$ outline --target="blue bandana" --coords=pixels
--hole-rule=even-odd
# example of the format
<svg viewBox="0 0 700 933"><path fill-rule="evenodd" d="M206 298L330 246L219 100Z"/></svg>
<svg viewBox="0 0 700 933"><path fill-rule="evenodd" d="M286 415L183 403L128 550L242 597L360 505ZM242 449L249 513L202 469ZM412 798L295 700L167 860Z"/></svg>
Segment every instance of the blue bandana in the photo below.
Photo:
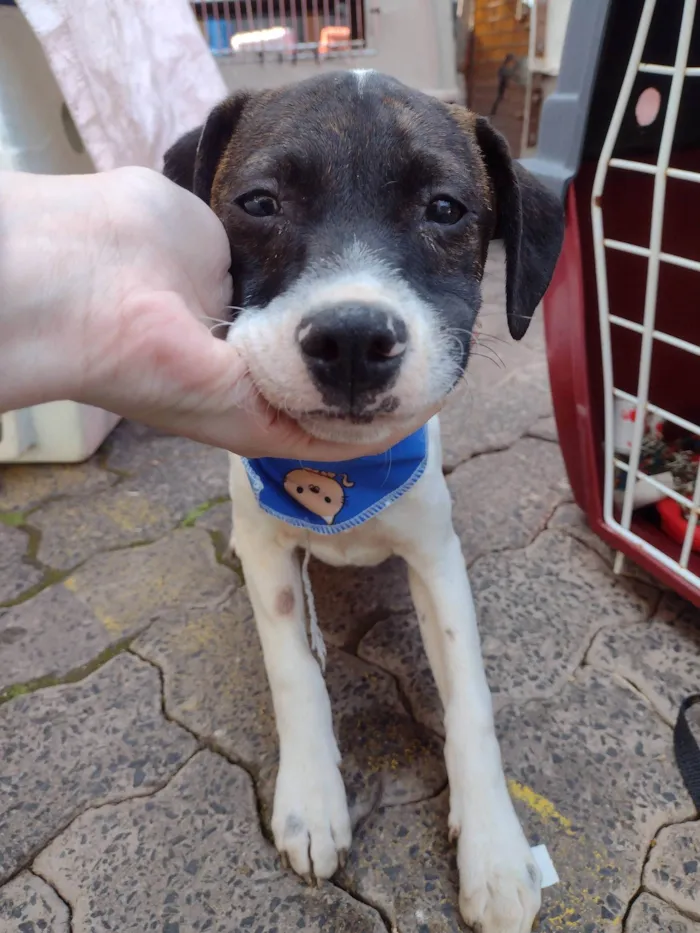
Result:
<svg viewBox="0 0 700 933"><path fill-rule="evenodd" d="M427 428L423 427L383 454L330 463L268 458L242 460L261 509L269 514L293 526L308 529L320 534L336 534L357 526L377 515L415 485L424 472L427 460Z"/></svg>

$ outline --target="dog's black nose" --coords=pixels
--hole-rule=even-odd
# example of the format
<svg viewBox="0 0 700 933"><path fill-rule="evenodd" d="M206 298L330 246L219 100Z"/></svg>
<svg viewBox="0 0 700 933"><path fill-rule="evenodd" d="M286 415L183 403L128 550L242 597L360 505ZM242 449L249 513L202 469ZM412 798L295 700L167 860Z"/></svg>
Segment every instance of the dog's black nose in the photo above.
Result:
<svg viewBox="0 0 700 933"><path fill-rule="evenodd" d="M407 342L407 328L402 320L385 310L366 305L339 305L319 312L303 321L299 329L300 348L309 371L320 386L337 392L340 397L352 404L364 393L378 391L389 387L400 369Z"/></svg>

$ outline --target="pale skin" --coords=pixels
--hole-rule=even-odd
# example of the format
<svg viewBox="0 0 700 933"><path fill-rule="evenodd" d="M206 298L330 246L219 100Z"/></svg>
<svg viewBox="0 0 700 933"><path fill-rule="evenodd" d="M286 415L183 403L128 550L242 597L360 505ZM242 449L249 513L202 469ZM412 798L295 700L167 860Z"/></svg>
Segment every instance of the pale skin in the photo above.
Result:
<svg viewBox="0 0 700 933"><path fill-rule="evenodd" d="M197 197L146 168L126 168L100 174L81 176L46 176L0 172L0 412L66 398L97 406L247 457L278 456L320 461L350 459L376 450L316 440L261 397L235 344L215 339L210 329L226 317L231 294L229 242L221 224L212 211ZM383 450L402 437L382 441ZM419 424L401 427L404 436Z"/></svg>

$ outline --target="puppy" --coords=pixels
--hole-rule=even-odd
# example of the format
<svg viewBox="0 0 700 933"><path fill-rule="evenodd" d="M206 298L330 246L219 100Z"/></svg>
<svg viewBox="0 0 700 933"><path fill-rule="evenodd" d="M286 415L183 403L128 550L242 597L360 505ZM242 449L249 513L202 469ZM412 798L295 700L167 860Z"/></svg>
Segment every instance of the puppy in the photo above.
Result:
<svg viewBox="0 0 700 933"><path fill-rule="evenodd" d="M377 444L436 408L464 374L481 297L480 286L490 239L503 238L507 262L506 305L510 335L520 340L550 280L563 240L563 209L557 200L510 158L507 144L485 118L443 103L374 72L327 73L284 89L234 95L217 106L203 126L182 138L165 155L165 174L205 200L220 218L230 239L235 308L227 338L243 353L252 379L266 400L320 439ZM237 551L242 561L262 645L276 715L280 752L272 825L276 846L300 876L327 879L341 866L351 842L351 828L327 690L307 638L299 548L333 565L376 565L395 553L406 559L420 630L444 707L446 763L450 786L449 834L458 845L461 913L479 933L527 933L540 907L540 876L508 794L495 733L491 700L481 658L475 611L460 543L452 527L450 496L442 472L438 419L434 419L384 455L335 464L230 460Z"/></svg>

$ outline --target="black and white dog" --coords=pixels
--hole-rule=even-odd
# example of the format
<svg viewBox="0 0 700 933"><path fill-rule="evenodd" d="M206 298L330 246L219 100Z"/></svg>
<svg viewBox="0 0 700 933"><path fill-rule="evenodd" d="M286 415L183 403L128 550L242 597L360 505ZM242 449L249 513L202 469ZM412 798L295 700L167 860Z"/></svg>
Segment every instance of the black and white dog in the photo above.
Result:
<svg viewBox="0 0 700 933"><path fill-rule="evenodd" d="M374 444L436 408L464 374L481 297L480 285L490 239L503 238L507 263L506 302L510 333L520 340L550 280L563 242L563 211L559 201L511 159L506 143L485 118L443 103L369 70L327 74L278 90L237 94L216 107L204 125L183 137L165 155L165 174L203 198L221 219L231 243L235 315L226 338L244 354L251 377L270 405L292 415L307 432L320 438ZM438 419L433 417L406 456L406 473L388 497L359 489L352 461L340 473L302 464L276 478L264 467L231 457L236 549L241 559L259 631L276 714L280 753L272 826L277 847L302 877L332 877L351 843L351 828L327 690L307 637L299 547L332 565L376 565L395 553L405 559L423 640L444 706L450 800L449 833L458 843L461 913L481 933L529 933L540 906L540 876L508 794L495 733L491 701L481 658L476 616L460 543L452 527L450 495L442 474Z"/></svg>

